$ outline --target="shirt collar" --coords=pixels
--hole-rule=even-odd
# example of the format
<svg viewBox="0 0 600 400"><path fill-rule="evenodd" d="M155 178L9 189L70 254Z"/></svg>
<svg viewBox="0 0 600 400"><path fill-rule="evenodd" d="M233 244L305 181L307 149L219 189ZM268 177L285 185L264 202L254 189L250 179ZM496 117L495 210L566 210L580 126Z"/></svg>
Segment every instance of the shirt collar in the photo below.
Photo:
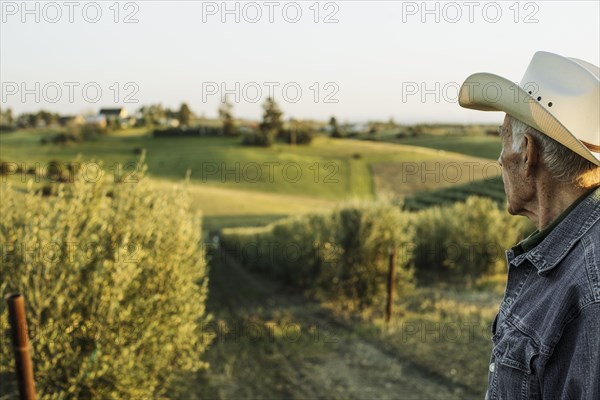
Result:
<svg viewBox="0 0 600 400"><path fill-rule="evenodd" d="M527 259L537 268L540 275L546 275L565 257L568 252L580 239L600 218L600 187L598 187L582 197L585 197L573 208L564 212L568 215L562 217L559 223L555 225L542 241L532 249L521 254L514 258L511 263L517 266Z"/></svg>

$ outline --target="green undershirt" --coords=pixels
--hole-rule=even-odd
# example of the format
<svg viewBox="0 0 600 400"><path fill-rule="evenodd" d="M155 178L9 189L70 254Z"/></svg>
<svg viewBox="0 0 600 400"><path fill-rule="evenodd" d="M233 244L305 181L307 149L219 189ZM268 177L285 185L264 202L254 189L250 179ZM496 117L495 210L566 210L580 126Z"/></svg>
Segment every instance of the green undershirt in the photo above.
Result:
<svg viewBox="0 0 600 400"><path fill-rule="evenodd" d="M572 210L578 206L589 194L600 186L596 186L589 189L575 201L546 227L541 230L537 230L517 244L511 249L515 252L515 256L530 251L542 242L556 226L560 224Z"/></svg>

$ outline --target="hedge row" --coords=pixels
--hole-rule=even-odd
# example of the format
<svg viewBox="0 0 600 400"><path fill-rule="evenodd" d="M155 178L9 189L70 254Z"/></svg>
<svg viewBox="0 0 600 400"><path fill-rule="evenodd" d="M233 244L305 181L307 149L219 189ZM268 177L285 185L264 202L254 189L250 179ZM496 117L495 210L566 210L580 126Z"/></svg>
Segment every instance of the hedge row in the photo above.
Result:
<svg viewBox="0 0 600 400"><path fill-rule="evenodd" d="M295 218L280 222L258 232L245 229L231 229L222 231L221 243L225 251L235 256L243 265L256 271L266 273L288 284L302 289L322 299L333 300L346 308L357 309L366 309L380 302L385 292L390 248L393 244L413 241L414 231L408 221L410 216L393 205L379 203L374 205L354 204L341 208L330 214L318 214ZM396 276L397 284L409 289L413 284L412 275L408 265L400 265Z"/></svg>
<svg viewBox="0 0 600 400"><path fill-rule="evenodd" d="M223 129L220 127L200 126L202 127L193 127L189 128L181 127L167 128L157 129L153 130L153 137L158 138L188 137L215 136L219 136L224 134Z"/></svg>
<svg viewBox="0 0 600 400"><path fill-rule="evenodd" d="M310 215L286 220L257 230L241 229L224 229L221 242L225 251L233 255L246 267L264 273L323 298L356 308L366 309L382 302L385 297L390 246L396 250L397 280L401 293L411 288L414 283L425 284L442 282L463 285L472 285L477 279L502 269L504 261L504 250L522 238L525 227L522 220L509 216L490 199L470 197L465 202L443 207L434 207L418 212L401 211L400 207L386 203L349 205L329 214Z"/></svg>

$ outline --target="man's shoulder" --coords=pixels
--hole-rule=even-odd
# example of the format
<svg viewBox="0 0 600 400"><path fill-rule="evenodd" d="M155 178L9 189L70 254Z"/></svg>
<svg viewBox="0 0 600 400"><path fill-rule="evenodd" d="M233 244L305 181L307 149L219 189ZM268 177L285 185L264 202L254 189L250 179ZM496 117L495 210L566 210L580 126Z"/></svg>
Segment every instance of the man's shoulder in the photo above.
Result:
<svg viewBox="0 0 600 400"><path fill-rule="evenodd" d="M566 293L576 297L578 308L582 308L591 303L596 302L600 302L600 222L597 222L577 241L566 256L558 265L556 279L567 289Z"/></svg>
<svg viewBox="0 0 600 400"><path fill-rule="evenodd" d="M584 310L598 309L596 304L600 303L600 234L600 221L597 221L573 242L552 268L548 268L548 264L538 261L538 266L527 257L523 261L524 265L530 263L531 271L523 284L521 299L514 307L510 307L509 318L518 323L524 331L528 331L546 351L551 352L563 334L564 330L577 323Z"/></svg>
<svg viewBox="0 0 600 400"><path fill-rule="evenodd" d="M579 313L581 309L591 303L600 302L600 220L595 220L584 233L575 240L572 245L550 273L545 277L550 281L550 285L556 290L552 294L566 304L571 304L573 313Z"/></svg>
<svg viewBox="0 0 600 400"><path fill-rule="evenodd" d="M600 188L597 188L582 201L545 237L543 241L534 248L521 256L528 259L538 270L541 276L554 274L557 267L563 268L566 260L574 257L587 255L585 253L581 253L581 245L591 241L600 242ZM598 243L592 248L586 245L584 250L589 251L595 250L595 254L586 256L594 258L598 263Z"/></svg>

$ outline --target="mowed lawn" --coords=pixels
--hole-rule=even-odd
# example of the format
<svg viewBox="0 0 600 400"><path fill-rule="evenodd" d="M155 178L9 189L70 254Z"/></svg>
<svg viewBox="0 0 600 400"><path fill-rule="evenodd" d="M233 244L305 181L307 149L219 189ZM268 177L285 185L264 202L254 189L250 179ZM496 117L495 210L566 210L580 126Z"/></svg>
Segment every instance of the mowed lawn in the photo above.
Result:
<svg viewBox="0 0 600 400"><path fill-rule="evenodd" d="M190 171L190 188L194 209L201 210L210 227L250 225L265 223L286 215L325 210L349 199L371 199L385 194L404 195L454 184L456 173L461 175L460 184L472 175L472 165L485 165L490 160L447 151L451 149L467 154L491 153L491 148L499 144L486 137L446 138L423 138L423 148L413 138L391 143L317 137L307 146L291 146L280 142L269 148L241 146L241 138L206 137L202 138L153 138L138 129L79 143L65 145L39 144L43 137L51 137L55 132L36 130L19 131L0 135L0 160L20 164L25 170L38 164L44 169L50 161L72 162L78 159L82 161L101 161L108 173L116 175L118 171L127 178L135 178L135 167L141 151L145 151L149 176L161 187L167 187L169 182L180 182ZM33 175L18 175L7 179L21 186ZM436 143L439 149L430 148ZM435 172L423 175L427 171Z"/></svg>

